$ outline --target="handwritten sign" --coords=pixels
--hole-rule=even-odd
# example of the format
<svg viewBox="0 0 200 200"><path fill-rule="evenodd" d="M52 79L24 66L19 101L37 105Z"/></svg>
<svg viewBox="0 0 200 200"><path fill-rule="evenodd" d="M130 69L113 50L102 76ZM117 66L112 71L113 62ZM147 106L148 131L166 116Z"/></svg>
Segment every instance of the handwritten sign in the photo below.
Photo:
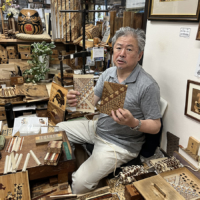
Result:
<svg viewBox="0 0 200 200"><path fill-rule="evenodd" d="M180 35L178 36L183 37L189 38L190 36L190 34L191 28L180 28Z"/></svg>

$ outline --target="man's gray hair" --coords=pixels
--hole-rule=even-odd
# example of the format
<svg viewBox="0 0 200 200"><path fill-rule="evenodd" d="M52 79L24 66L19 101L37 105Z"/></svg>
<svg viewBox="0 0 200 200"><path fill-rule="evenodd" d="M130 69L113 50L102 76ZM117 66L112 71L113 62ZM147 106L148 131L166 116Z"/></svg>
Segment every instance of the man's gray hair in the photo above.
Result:
<svg viewBox="0 0 200 200"><path fill-rule="evenodd" d="M122 27L117 31L116 32L112 39L112 46L113 48L118 38L122 36L126 36L130 35L134 37L137 41L139 50L138 54L139 53L143 51L144 51L145 42L146 36L144 31L140 29L135 29L128 27Z"/></svg>

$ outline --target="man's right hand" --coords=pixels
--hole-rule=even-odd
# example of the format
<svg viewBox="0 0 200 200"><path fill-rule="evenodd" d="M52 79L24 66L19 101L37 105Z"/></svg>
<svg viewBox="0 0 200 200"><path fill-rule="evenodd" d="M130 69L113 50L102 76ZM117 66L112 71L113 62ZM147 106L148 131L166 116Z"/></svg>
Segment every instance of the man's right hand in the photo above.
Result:
<svg viewBox="0 0 200 200"><path fill-rule="evenodd" d="M78 102L77 98L75 98L81 94L77 91L71 90L67 93L67 102L68 106L72 107L76 107Z"/></svg>

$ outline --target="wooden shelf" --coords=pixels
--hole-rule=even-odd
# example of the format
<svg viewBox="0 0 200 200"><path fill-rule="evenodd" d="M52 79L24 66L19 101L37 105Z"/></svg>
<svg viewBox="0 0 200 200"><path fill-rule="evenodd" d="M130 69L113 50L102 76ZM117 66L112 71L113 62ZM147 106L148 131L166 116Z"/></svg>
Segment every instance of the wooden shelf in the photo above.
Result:
<svg viewBox="0 0 200 200"><path fill-rule="evenodd" d="M42 40L28 40L14 39L0 39L0 43L31 43L38 42L42 42ZM51 42L51 40L44 40L47 42Z"/></svg>

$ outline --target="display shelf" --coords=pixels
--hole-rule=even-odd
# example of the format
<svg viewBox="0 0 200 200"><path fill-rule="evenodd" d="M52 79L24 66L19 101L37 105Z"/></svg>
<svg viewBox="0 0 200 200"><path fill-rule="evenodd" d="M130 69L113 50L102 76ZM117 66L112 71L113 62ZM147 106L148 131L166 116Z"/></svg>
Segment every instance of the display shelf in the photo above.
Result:
<svg viewBox="0 0 200 200"><path fill-rule="evenodd" d="M28 40L14 39L0 39L0 44L3 43L19 43L17 42L24 43L28 43L39 42L43 42L40 40ZM51 40L44 40L47 42L51 42Z"/></svg>

